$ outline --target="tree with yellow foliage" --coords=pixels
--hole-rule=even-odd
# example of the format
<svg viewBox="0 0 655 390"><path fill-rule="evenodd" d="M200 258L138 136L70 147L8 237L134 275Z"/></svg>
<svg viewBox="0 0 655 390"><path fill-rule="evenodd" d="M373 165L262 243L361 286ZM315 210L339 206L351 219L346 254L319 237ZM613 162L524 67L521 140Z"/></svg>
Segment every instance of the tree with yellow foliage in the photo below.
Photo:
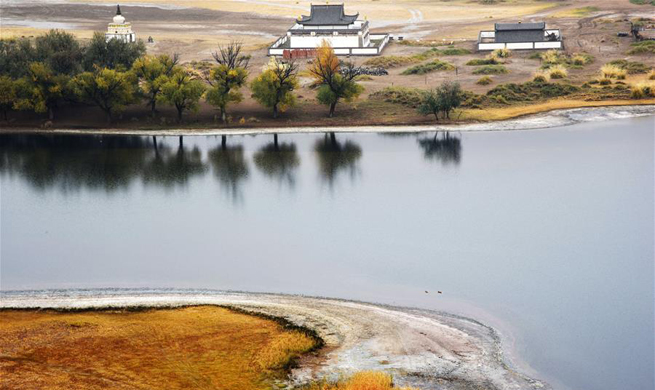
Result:
<svg viewBox="0 0 655 390"><path fill-rule="evenodd" d="M264 67L263 72L251 83L252 97L265 106L273 109L273 117L277 118L280 111L284 112L289 107L295 105L295 96L292 91L298 87L297 74L298 66L293 62L286 62L278 61L275 57L271 57L269 63Z"/></svg>
<svg viewBox="0 0 655 390"><path fill-rule="evenodd" d="M239 90L246 82L248 74L247 68L249 61L249 57L241 54L242 47L240 43L233 42L224 47L219 45L219 50L213 54L213 56L218 65L210 70L207 80L210 85L206 95L207 102L215 106L219 109L220 115L223 122L227 122L227 107L230 102L240 102L243 97Z"/></svg>
<svg viewBox="0 0 655 390"><path fill-rule="evenodd" d="M309 72L320 86L317 94L317 98L320 103L329 106L329 116L333 117L337 104L342 99L349 102L357 98L363 91L363 87L355 82L355 78L358 74L357 69L353 63L349 62L342 63L336 55L333 49L325 39L318 48L316 57L309 68Z"/></svg>

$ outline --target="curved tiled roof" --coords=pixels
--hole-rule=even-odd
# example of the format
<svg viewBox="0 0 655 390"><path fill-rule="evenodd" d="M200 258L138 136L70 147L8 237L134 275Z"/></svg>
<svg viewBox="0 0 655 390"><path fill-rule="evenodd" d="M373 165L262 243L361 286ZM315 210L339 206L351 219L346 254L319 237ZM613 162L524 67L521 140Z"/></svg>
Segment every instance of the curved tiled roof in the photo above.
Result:
<svg viewBox="0 0 655 390"><path fill-rule="evenodd" d="M311 12L310 16L302 16L298 23L301 24L310 26L321 25L347 25L351 24L357 20L359 14L351 15L346 15L344 12L344 4L332 5L315 5L311 4Z"/></svg>

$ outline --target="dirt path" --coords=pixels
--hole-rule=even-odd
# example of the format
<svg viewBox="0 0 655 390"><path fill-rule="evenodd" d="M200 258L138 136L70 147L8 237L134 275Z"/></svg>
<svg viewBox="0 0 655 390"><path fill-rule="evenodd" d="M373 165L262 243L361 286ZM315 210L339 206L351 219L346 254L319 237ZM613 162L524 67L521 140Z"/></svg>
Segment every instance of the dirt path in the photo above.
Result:
<svg viewBox="0 0 655 390"><path fill-rule="evenodd" d="M425 390L436 389L476 389L482 386L486 389L549 389L548 385L520 374L505 364L499 338L494 330L474 320L439 312L377 305L359 302L285 295L237 293L207 291L189 292L141 292L134 290L58 290L27 292L5 293L0 302L0 308L98 308L121 307L170 307L207 304L232 306L247 311L282 317L297 325L313 329L325 340L328 352L322 364L303 364L292 372L292 382L299 383L315 377L335 378L341 375L363 370L383 370L393 373L396 383L418 386Z"/></svg>

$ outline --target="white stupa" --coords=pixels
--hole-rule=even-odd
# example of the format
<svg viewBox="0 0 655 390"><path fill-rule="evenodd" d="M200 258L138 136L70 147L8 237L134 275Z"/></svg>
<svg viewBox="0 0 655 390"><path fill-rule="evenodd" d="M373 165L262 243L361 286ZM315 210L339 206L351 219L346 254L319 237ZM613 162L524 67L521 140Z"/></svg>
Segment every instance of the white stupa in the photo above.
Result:
<svg viewBox="0 0 655 390"><path fill-rule="evenodd" d="M113 39L117 39L121 40L125 42L136 42L136 34L132 31L131 27L131 23L125 21L125 17L122 16L120 8L120 5L117 5L117 10L116 14L113 18L112 22L108 24L108 29L105 35L107 41Z"/></svg>

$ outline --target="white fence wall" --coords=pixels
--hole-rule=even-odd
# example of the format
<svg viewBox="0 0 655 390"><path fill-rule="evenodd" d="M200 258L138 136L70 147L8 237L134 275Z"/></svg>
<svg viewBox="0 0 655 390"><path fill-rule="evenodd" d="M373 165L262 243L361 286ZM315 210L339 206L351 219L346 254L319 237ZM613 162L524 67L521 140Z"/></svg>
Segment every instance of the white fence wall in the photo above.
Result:
<svg viewBox="0 0 655 390"><path fill-rule="evenodd" d="M507 43L506 46L507 49L518 50L533 49L534 47L534 43L532 42L526 42L524 43Z"/></svg>
<svg viewBox="0 0 655 390"><path fill-rule="evenodd" d="M324 40L327 40L333 48L359 47L359 35L318 35L312 36L292 35L290 38L290 48L300 48L319 47Z"/></svg>
<svg viewBox="0 0 655 390"><path fill-rule="evenodd" d="M560 41L555 41L553 42L535 42L535 49L561 49L562 47L562 42Z"/></svg>

